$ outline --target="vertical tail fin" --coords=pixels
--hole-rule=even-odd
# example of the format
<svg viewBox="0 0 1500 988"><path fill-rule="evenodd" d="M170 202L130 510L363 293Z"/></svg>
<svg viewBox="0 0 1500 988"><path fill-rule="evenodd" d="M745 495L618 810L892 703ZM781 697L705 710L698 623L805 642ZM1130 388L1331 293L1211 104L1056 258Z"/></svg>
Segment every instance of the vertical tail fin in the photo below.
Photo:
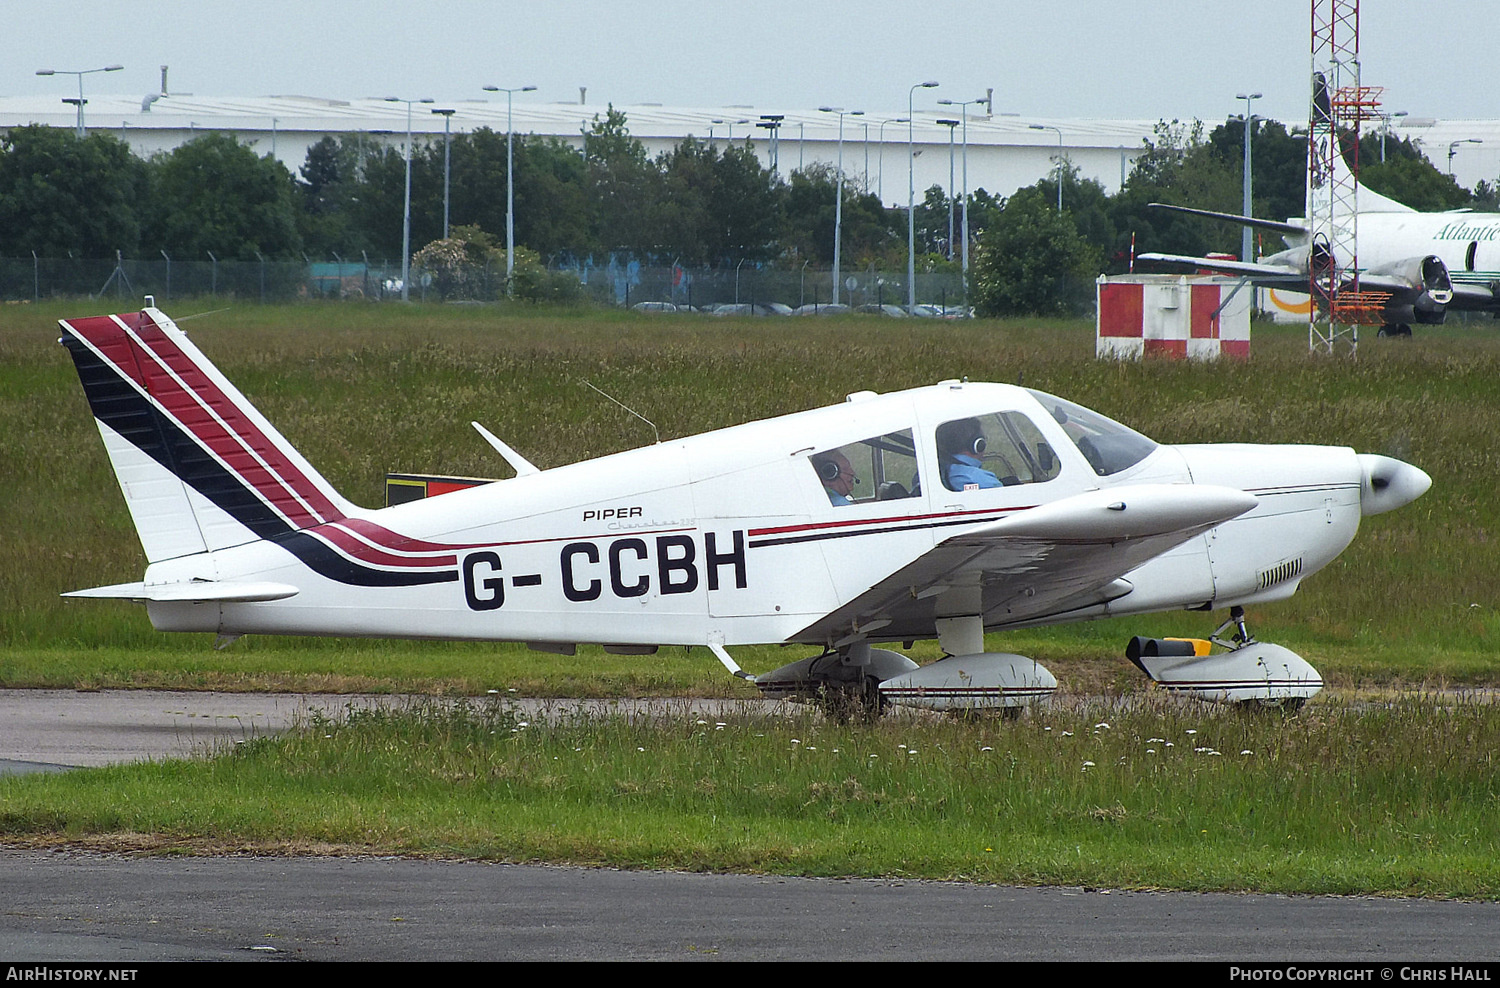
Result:
<svg viewBox="0 0 1500 988"><path fill-rule="evenodd" d="M62 343L71 353L149 562L269 539L342 519L355 509L337 493L214 366L165 314L150 306L141 312L61 321Z"/></svg>
<svg viewBox="0 0 1500 988"><path fill-rule="evenodd" d="M1330 212L1331 186L1347 179L1350 169L1341 152L1327 155L1326 174L1320 174L1316 160L1321 157L1310 144L1310 156L1306 173L1304 218L1310 222L1316 211ZM1330 131L1334 124L1332 98L1329 93L1326 75L1314 71L1312 79L1312 119L1310 133L1314 135ZM1417 212L1413 208L1371 190L1361 183L1356 182L1359 213L1382 213ZM1341 138L1331 135L1336 147L1341 144Z"/></svg>

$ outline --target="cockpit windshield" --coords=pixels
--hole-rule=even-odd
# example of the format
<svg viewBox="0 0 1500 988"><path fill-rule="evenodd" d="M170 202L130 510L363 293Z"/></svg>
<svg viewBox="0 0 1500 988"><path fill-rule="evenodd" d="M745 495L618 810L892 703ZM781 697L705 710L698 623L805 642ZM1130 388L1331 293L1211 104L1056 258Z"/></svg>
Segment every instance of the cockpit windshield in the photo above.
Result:
<svg viewBox="0 0 1500 988"><path fill-rule="evenodd" d="M1061 426L1098 475L1106 476L1121 472L1145 459L1158 446L1154 441L1117 422L1087 408L1043 392L1027 389Z"/></svg>

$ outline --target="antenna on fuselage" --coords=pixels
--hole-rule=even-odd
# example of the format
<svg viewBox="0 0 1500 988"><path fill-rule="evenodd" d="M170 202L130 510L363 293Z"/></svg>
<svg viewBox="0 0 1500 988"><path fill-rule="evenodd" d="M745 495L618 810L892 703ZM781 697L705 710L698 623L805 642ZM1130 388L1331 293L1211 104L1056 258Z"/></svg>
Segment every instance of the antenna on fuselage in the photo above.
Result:
<svg viewBox="0 0 1500 988"><path fill-rule="evenodd" d="M587 380L583 380L584 384L648 425L653 429L656 444L660 444L659 430L653 422L616 399Z"/></svg>

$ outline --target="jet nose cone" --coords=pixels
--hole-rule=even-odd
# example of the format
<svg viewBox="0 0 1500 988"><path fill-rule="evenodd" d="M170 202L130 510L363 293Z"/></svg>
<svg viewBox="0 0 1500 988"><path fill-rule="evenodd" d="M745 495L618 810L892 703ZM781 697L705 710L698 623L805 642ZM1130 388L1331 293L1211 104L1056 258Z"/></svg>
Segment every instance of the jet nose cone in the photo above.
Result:
<svg viewBox="0 0 1500 988"><path fill-rule="evenodd" d="M1361 509L1363 516L1386 512L1404 506L1419 497L1430 488L1432 481L1425 471L1394 458L1372 454L1357 454L1362 471L1361 492Z"/></svg>

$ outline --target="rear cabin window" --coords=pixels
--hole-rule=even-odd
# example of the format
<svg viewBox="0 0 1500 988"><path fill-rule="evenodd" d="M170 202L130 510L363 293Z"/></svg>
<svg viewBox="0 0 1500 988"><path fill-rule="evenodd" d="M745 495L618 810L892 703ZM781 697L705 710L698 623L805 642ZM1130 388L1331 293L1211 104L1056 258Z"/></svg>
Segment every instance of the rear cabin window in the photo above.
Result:
<svg viewBox="0 0 1500 988"><path fill-rule="evenodd" d="M912 430L904 430L828 449L811 455L809 461L831 504L837 506L910 498L920 495L920 481Z"/></svg>
<svg viewBox="0 0 1500 988"><path fill-rule="evenodd" d="M944 422L936 429L935 436L942 483L949 491L964 491L1045 482L1055 478L1061 469L1054 451L1035 425L1025 414L1014 410Z"/></svg>

